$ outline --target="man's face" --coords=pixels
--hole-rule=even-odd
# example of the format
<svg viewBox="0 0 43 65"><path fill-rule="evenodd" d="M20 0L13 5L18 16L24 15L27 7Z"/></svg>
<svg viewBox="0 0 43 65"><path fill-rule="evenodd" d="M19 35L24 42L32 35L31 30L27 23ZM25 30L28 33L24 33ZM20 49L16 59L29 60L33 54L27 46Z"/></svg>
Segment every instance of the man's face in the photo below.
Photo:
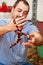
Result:
<svg viewBox="0 0 43 65"><path fill-rule="evenodd" d="M12 15L14 19L17 17L27 17L28 11L28 7L29 6L25 5L21 0L14 9L13 7L13 10Z"/></svg>

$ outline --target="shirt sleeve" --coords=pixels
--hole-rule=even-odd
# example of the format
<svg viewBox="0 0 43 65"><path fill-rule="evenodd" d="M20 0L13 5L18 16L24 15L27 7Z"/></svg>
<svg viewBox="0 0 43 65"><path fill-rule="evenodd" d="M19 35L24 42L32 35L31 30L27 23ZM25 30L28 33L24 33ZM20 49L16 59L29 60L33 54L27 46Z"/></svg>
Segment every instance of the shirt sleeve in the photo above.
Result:
<svg viewBox="0 0 43 65"><path fill-rule="evenodd" d="M29 34L31 34L33 32L39 32L38 28L36 26L32 25L29 27Z"/></svg>
<svg viewBox="0 0 43 65"><path fill-rule="evenodd" d="M7 19L1 19L0 17L0 26L7 25L9 23Z"/></svg>
<svg viewBox="0 0 43 65"><path fill-rule="evenodd" d="M27 29L29 34L33 33L34 32L39 32L38 28L36 27L38 26L36 26L31 23L32 24L27 25Z"/></svg>
<svg viewBox="0 0 43 65"><path fill-rule="evenodd" d="M23 29L23 32L29 34L33 33L34 32L39 32L38 28L34 25L33 24L32 22L27 21L26 26L25 24L25 29Z"/></svg>

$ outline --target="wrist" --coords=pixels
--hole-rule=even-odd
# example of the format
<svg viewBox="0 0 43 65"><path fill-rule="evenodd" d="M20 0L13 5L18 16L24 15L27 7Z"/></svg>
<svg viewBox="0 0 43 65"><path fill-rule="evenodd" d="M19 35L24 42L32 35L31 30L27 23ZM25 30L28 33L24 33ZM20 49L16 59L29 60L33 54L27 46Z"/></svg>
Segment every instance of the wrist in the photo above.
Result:
<svg viewBox="0 0 43 65"><path fill-rule="evenodd" d="M14 24L8 24L7 26L7 30L10 31L16 31L17 29L16 25Z"/></svg>
<svg viewBox="0 0 43 65"><path fill-rule="evenodd" d="M6 27L6 30L9 31L13 31L9 23Z"/></svg>

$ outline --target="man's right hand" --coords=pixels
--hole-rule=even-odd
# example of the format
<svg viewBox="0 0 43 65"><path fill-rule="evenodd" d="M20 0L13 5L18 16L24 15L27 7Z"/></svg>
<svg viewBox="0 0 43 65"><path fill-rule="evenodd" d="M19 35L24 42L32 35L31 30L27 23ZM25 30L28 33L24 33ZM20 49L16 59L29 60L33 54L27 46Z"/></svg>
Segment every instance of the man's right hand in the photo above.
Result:
<svg viewBox="0 0 43 65"><path fill-rule="evenodd" d="M15 18L15 21L13 21L17 23L16 24L19 30L22 30L24 25L26 24L26 18L24 17L19 17Z"/></svg>
<svg viewBox="0 0 43 65"><path fill-rule="evenodd" d="M16 31L17 29L18 26L18 29L23 29L21 28L25 25L26 21L25 23L26 19L25 17L18 17L17 19L16 17L14 21L13 17L10 21L10 28L12 31ZM15 23L16 21L16 25ZM17 27L16 28L16 26L17 26Z"/></svg>
<svg viewBox="0 0 43 65"><path fill-rule="evenodd" d="M17 29L16 24L14 24L14 19L10 19L9 27L11 31L16 31Z"/></svg>

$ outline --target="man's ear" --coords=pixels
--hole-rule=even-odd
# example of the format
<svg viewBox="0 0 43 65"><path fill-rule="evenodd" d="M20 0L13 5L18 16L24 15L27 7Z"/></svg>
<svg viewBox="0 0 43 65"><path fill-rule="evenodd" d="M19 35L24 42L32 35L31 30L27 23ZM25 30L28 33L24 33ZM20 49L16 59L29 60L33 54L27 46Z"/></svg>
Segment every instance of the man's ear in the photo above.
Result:
<svg viewBox="0 0 43 65"><path fill-rule="evenodd" d="M13 6L11 12L13 13L14 12L14 8Z"/></svg>
<svg viewBox="0 0 43 65"><path fill-rule="evenodd" d="M13 16L14 8L12 6L11 14L11 18L13 18Z"/></svg>

